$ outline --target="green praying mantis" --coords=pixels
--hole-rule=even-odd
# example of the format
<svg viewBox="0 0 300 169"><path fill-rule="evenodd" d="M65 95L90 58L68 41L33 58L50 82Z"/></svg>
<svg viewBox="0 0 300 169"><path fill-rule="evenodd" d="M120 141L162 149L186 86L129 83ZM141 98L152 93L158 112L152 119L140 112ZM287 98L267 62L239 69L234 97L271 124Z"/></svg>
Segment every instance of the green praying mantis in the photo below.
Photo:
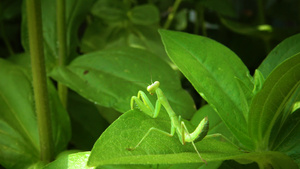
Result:
<svg viewBox="0 0 300 169"><path fill-rule="evenodd" d="M183 146L186 142L191 142L195 150L202 161L206 163L206 161L201 156L194 143L194 141L201 141L207 134L209 126L208 118L206 117L203 119L192 133L189 133L185 124L184 121L181 121L181 117L176 115L176 114L171 107L166 97L162 91L159 87L160 83L159 81L156 81L147 87L147 90L152 96L155 92L157 96L157 100L154 108L152 104L146 95L143 91L139 91L137 96L132 96L130 104L132 110L134 107L134 102L138 108L143 112L153 118L156 118L160 111L162 105L167 112L171 121L171 129L170 133L156 128L155 127L151 127L134 148L126 148L129 150L133 150L137 148L149 134L152 131L157 131L171 137L174 136L175 132L176 132Z"/></svg>

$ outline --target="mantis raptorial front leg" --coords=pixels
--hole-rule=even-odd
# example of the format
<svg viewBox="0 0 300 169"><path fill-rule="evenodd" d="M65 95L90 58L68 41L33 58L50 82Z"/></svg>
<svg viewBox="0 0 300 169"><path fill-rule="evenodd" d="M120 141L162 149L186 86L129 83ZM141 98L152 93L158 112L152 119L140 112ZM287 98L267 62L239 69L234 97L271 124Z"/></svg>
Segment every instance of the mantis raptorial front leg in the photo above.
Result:
<svg viewBox="0 0 300 169"><path fill-rule="evenodd" d="M206 163L206 162L201 156L194 143L194 141L199 141L203 139L206 135L208 131L209 125L208 118L206 117L203 119L192 133L189 133L185 124L181 119L180 116L178 118L177 116L171 107L167 99L164 95L162 91L159 87L160 83L156 81L147 87L147 91L152 95L155 93L157 96L157 100L154 108L152 104L146 95L143 91L139 91L137 96L133 96L131 99L131 109L134 109L134 102L140 110L153 118L157 117L160 111L161 105L165 108L170 118L171 122L171 126L170 133L153 127L148 130L148 131L142 138L135 147L131 148L126 148L129 150L133 150L137 148L149 134L152 131L157 131L164 134L169 136L173 136L176 132L178 136L180 141L183 145L187 142L191 142L195 150L202 161Z"/></svg>

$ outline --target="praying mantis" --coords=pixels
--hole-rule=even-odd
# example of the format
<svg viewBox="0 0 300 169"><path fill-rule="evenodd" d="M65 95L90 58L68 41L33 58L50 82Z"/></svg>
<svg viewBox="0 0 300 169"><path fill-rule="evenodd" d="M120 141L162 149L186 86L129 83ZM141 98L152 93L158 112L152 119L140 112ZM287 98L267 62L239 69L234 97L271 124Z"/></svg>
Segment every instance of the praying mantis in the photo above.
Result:
<svg viewBox="0 0 300 169"><path fill-rule="evenodd" d="M175 132L176 132L182 145L185 145L186 142L191 142L196 152L202 161L206 163L206 161L201 156L194 143L194 141L201 141L207 134L209 126L208 118L206 117L201 121L193 132L189 133L185 124L184 121L181 121L181 117L176 115L176 114L171 107L166 97L162 91L159 87L160 83L159 81L155 81L155 82L148 86L147 90L151 95L156 94L157 96L157 100L154 108L147 96L143 91L139 91L137 96L132 96L130 104L132 110L134 107L134 102L138 108L143 112L153 118L156 118L160 111L162 105L167 112L171 121L171 129L170 133L167 132L154 127L151 127L134 148L127 148L127 150L133 150L137 148L144 140L148 136L151 131L157 131L171 137L174 136Z"/></svg>

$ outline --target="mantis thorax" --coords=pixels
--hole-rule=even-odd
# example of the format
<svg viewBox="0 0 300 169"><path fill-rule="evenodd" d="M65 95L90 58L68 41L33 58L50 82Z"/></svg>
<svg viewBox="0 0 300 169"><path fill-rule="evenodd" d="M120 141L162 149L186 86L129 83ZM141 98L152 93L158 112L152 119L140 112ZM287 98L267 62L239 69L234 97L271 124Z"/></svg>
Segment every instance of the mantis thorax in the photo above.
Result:
<svg viewBox="0 0 300 169"><path fill-rule="evenodd" d="M158 81L156 81L147 87L147 91L151 94L154 94L157 89L158 87L159 89L160 82Z"/></svg>

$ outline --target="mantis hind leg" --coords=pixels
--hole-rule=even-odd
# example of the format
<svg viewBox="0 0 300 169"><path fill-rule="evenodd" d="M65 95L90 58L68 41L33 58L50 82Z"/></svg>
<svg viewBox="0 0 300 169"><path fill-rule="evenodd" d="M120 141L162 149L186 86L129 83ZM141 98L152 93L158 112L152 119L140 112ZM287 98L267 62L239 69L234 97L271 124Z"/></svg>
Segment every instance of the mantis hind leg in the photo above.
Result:
<svg viewBox="0 0 300 169"><path fill-rule="evenodd" d="M181 126L183 135L182 133L182 140L184 144L185 142L185 136L188 137L190 137L191 140L191 136L184 122L182 120L181 122ZM195 145L194 141L191 141L191 143L193 146L196 152L202 161L207 165L207 164L206 160L203 159L200 154L196 146Z"/></svg>
<svg viewBox="0 0 300 169"><path fill-rule="evenodd" d="M130 151L136 149L144 140L150 133L151 131L155 131L159 132L163 134L171 137L174 136L175 132L175 128L173 128L172 126L171 131L170 133L167 132L154 127L151 127L147 132L138 143L137 145L132 148L128 148L126 149Z"/></svg>

